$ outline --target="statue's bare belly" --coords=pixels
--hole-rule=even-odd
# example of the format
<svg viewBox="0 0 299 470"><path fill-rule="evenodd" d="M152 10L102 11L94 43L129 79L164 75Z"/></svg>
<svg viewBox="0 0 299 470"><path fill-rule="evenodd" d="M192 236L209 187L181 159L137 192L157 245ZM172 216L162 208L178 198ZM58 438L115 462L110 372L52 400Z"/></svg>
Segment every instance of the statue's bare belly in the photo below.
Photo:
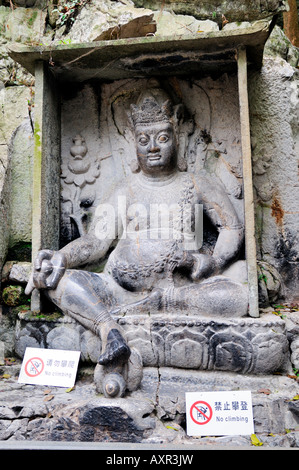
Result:
<svg viewBox="0 0 299 470"><path fill-rule="evenodd" d="M125 233L118 242L116 247L110 256L106 266L105 272L111 275L119 285L130 291L138 291L151 290L154 286L167 285L167 280L170 279L174 264L184 252L182 240L191 228L188 224L182 224L182 208L191 208L194 212L194 205L197 201L192 182L189 177L177 173L176 178L169 184L162 186L149 186L136 182L130 188L129 195L127 200L128 208ZM142 205L144 210L136 216L136 205ZM159 208L159 216L154 212Z"/></svg>
<svg viewBox="0 0 299 470"><path fill-rule="evenodd" d="M111 254L107 263L105 271L111 275L116 281L120 285L130 291L137 291L150 290L155 286L159 286L159 282L167 279L173 269L180 252L180 241L172 239L165 240L161 239L145 238L145 231L141 237L136 236L134 239L128 237L119 241L117 246Z"/></svg>

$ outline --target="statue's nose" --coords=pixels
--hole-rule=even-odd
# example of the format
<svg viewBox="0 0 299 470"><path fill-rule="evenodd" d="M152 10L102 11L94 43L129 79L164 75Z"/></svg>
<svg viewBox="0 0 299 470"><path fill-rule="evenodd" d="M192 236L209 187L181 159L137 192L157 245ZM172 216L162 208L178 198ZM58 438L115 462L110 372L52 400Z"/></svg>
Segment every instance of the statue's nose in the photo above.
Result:
<svg viewBox="0 0 299 470"><path fill-rule="evenodd" d="M160 148L157 144L157 143L154 137L151 137L150 142L150 147L149 151L152 153L154 153L159 152Z"/></svg>

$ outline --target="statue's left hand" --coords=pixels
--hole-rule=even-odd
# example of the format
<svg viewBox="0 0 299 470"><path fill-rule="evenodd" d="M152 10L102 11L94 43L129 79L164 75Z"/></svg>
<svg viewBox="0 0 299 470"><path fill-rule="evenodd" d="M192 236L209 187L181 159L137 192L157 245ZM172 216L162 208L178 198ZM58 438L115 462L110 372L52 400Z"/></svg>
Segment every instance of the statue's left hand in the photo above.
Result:
<svg viewBox="0 0 299 470"><path fill-rule="evenodd" d="M46 250L41 250L38 254L35 261L31 277L26 287L25 293L29 295L34 288L43 289L54 290L57 286L65 271L66 267L66 259L64 254L58 251Z"/></svg>
<svg viewBox="0 0 299 470"><path fill-rule="evenodd" d="M218 268L216 260L211 256L203 254L192 254L195 259L191 276L194 281L209 277L217 273Z"/></svg>

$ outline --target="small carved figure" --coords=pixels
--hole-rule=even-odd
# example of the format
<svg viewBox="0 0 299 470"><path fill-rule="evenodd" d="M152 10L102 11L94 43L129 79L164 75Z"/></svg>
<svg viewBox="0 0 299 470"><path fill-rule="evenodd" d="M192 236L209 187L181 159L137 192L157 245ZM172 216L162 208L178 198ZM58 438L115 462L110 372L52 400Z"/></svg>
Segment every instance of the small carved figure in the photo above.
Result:
<svg viewBox="0 0 299 470"><path fill-rule="evenodd" d="M63 189L62 192L62 200L69 203L71 208L69 216L75 223L80 236L86 234L85 220L88 214L86 210L94 201L95 196L92 187L93 184L100 174L100 162L95 158L89 158L88 151L85 140L82 136L78 135L73 140L73 144L70 150L70 157L66 162L62 164L62 171L61 176ZM86 190L89 185L91 187Z"/></svg>

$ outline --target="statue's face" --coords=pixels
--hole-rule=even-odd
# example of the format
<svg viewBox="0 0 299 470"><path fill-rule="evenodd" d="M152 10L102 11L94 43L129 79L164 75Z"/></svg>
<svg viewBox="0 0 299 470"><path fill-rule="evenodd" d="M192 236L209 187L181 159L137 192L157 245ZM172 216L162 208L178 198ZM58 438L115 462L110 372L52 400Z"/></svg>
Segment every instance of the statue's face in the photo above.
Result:
<svg viewBox="0 0 299 470"><path fill-rule="evenodd" d="M137 150L137 157L141 171L148 175L157 176L171 173L176 167L176 146L172 123L168 122L158 123L143 125L142 124L136 125L135 131Z"/></svg>

